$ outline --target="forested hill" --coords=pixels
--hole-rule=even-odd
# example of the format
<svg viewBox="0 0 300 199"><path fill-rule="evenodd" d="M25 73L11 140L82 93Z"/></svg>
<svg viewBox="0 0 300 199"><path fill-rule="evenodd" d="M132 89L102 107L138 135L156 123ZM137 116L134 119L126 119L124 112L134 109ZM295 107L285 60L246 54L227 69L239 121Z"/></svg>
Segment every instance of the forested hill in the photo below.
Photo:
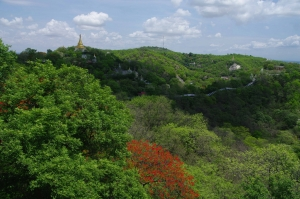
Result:
<svg viewBox="0 0 300 199"><path fill-rule="evenodd" d="M145 91L150 94L161 95L159 94L171 95L200 92L206 92L216 88L208 88L208 86L216 82L220 83L222 79L228 84L233 87L244 85L251 81L250 76L261 74L262 68L267 73L276 73L276 66L284 65L285 69L290 67L290 63L268 60L263 58L237 54L219 55L205 55L189 53L180 53L157 47L144 47L135 49L121 50L103 50L86 47L88 48L84 54L85 58L83 58L81 51L75 51L75 47L69 47L67 48L61 47L54 51L48 50L48 53L37 52L33 49L27 49L20 53L18 57L19 62L23 63L29 60L42 59L50 59L56 67L63 63L70 64L74 64L86 68L98 78L104 80L103 83L111 86L115 93L123 92L128 97L136 96L140 92ZM143 81L126 82L125 79L131 74L139 75L137 79ZM232 70L229 68L235 64L240 65L240 70ZM135 89L128 88L127 82L130 84L135 83ZM92 62L95 55L96 63ZM111 82L113 76L116 81ZM124 71L129 69L132 73ZM166 90L166 84L169 89Z"/></svg>
<svg viewBox="0 0 300 199"><path fill-rule="evenodd" d="M208 55L174 52L160 47L145 47L123 50L105 50L86 47L85 51L75 50L75 47L61 47L53 51L49 50L45 53L28 48L19 54L15 63L13 53L7 53L7 47L3 50L13 58L2 64L0 55L1 73L0 123L5 131L0 131L0 143L10 143L9 147L0 147L1 156L0 166L11 165L14 160L16 169L5 169L0 175L3 184L0 193L7 198L13 193L28 196L44 196L62 198L70 198L76 194L82 198L87 190L93 196L135 198L205 198L209 199L232 198L300 198L300 140L300 68L299 64L237 54L219 55ZM68 186L81 178L83 189L79 186ZM56 168L58 163L66 166ZM116 97L110 95L110 88ZM36 134L25 134L32 131ZM35 135L40 136L37 142ZM15 184L15 179L21 179ZM97 178L102 181L97 184ZM128 179L133 179L130 185ZM89 174L96 171L96 175ZM217 91L212 95L207 94Z"/></svg>
<svg viewBox="0 0 300 199"><path fill-rule="evenodd" d="M211 128L219 127L228 124L236 126L243 126L249 129L251 134L255 137L266 138L274 137L282 130L293 130L295 133L299 131L298 121L300 117L299 113L300 103L299 87L300 83L300 65L296 63L292 63L270 60L264 58L238 54L220 55L205 55L189 53L180 53L156 47L144 47L137 49L114 51L115 56L122 60L121 64L126 68L130 68L141 73L150 84L145 85L145 89L146 93L167 96L175 101L178 107L183 110L192 113L203 113L207 118ZM220 91L211 96L205 95L219 89L224 91ZM256 80L251 86L246 87L244 86ZM231 67L235 65L240 66L237 70ZM237 88L235 89L223 89L225 88ZM186 94L196 94L194 95L184 95Z"/></svg>
<svg viewBox="0 0 300 199"><path fill-rule="evenodd" d="M115 51L116 56L124 60L134 61L141 66L147 67L153 69L158 76L163 77L154 70L158 67L160 71L170 74L173 78L177 74L185 83L194 85L198 88L204 88L214 82L219 80L223 77L231 78L238 77L249 79L250 74L256 74L260 72L263 67L273 69L273 66L280 65L280 62L274 61L268 61L264 58L255 57L244 55L235 54L223 55L205 55L189 53L180 53L156 47L141 47L143 48L129 50ZM234 64L240 65L241 69L237 71L229 71L230 67Z"/></svg>
<svg viewBox="0 0 300 199"><path fill-rule="evenodd" d="M119 100L127 100L139 95L163 95L175 101L178 108L191 113L203 113L208 120L211 128L219 127L227 123L236 126L246 126L254 136L269 137L281 130L296 129L299 117L299 70L299 64L266 59L261 57L254 57L250 55L230 54L225 55L199 54L174 52L164 48L154 47L145 47L123 50L102 50L88 47L84 52L76 51L74 47L61 47L54 51L49 50L45 54L32 49L27 49L18 55L18 62L23 63L29 60L41 59L50 59L58 68L62 63L76 65L89 70L96 78L100 79L102 84L110 87ZM211 96L206 95L218 90L222 90ZM254 81L250 86L244 87Z"/></svg>

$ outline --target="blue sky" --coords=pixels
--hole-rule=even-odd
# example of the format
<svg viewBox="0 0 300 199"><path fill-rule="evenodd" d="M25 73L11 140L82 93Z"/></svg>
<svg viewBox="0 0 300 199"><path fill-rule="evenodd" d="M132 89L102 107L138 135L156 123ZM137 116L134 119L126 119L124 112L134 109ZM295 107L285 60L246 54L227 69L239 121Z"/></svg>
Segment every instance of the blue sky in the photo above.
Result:
<svg viewBox="0 0 300 199"><path fill-rule="evenodd" d="M236 53L264 57L270 59L300 61L300 0L162 0L41 0L0 0L0 36L5 44L11 45L11 49L20 52L27 48L31 48L46 52L47 48L54 50L61 46L73 46L77 44L79 36L81 33L84 45L102 49L125 49L146 46L155 46L164 47L177 52L208 54L221 54Z"/></svg>

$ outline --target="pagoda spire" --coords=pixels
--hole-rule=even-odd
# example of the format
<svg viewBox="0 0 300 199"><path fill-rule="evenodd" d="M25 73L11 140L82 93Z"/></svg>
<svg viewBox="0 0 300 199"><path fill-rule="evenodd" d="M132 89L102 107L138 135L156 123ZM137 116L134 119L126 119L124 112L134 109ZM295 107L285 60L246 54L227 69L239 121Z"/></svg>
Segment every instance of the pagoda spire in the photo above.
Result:
<svg viewBox="0 0 300 199"><path fill-rule="evenodd" d="M85 49L85 45L84 47L81 37L81 33L80 36L78 43L76 47L76 49L80 49L84 50Z"/></svg>

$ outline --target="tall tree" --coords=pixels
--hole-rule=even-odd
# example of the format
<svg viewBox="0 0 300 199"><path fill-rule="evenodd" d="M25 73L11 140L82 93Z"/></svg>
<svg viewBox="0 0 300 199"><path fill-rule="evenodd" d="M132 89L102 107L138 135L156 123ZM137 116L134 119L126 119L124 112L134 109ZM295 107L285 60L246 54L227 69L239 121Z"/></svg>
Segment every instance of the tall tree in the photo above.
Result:
<svg viewBox="0 0 300 199"><path fill-rule="evenodd" d="M63 66L57 70L50 62L42 63L29 62L26 66L21 66L15 69L5 80L3 90L0 94L3 110L0 114L0 198L147 198L147 194L138 181L137 174L134 170L124 170L125 161L129 154L126 147L126 143L130 138L127 132L130 122L129 114L126 108L112 96L109 87L101 88L100 83L86 71L77 67Z"/></svg>
<svg viewBox="0 0 300 199"><path fill-rule="evenodd" d="M193 176L189 175L183 167L183 163L178 157L174 156L169 152L154 143L152 144L146 141L141 141L133 140L127 144L128 150L133 153L131 157L128 161L130 165L138 169L139 173L141 177L140 181L143 186L146 187L153 198L197 198L199 195L193 188L194 183Z"/></svg>

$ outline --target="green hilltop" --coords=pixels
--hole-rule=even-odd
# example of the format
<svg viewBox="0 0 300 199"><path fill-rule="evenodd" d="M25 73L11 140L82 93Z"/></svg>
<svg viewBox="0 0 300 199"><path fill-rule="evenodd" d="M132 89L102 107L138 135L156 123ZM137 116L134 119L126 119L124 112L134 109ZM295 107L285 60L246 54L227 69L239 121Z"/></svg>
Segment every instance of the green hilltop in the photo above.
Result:
<svg viewBox="0 0 300 199"><path fill-rule="evenodd" d="M86 69L97 78L101 80L101 84L110 87L119 100L128 100L140 95L161 95L173 100L179 108L190 113L202 113L207 117L212 128L227 123L245 126L253 133L255 132L260 135L269 136L267 132L269 127L275 131L295 127L297 120L298 108L299 104L297 92L293 93L293 89L297 84L299 73L299 64L267 59L250 55L232 54L222 55L181 53L158 47L145 47L122 50L105 50L86 47L84 51L78 50L74 47L61 47L53 51L49 50L43 54L32 49L27 49L18 55L19 62L23 63L29 60L42 59L50 59L57 68L62 64L75 65ZM286 122L278 121L285 118ZM275 125L270 127L270 122ZM259 121L261 117L266 119Z"/></svg>
<svg viewBox="0 0 300 199"><path fill-rule="evenodd" d="M151 94L170 94L202 92L212 84L221 80L235 80L245 85L251 80L250 76L260 75L264 69L266 73L277 73L276 66L285 65L285 69L294 64L278 61L274 61L259 57L255 57L247 55L233 54L221 55L203 54L181 53L158 47L143 47L134 49L120 50L103 50L87 47L85 52L75 51L75 47L61 47L53 51L49 50L47 53L31 52L34 49L27 49L19 54L19 61L22 63L29 60L35 60L36 58L49 59L53 62L53 64L58 66L62 63L70 64L74 64L87 69L96 76L112 87L113 91L116 93L120 91L125 92L130 97L136 96L139 92L146 91L151 92ZM126 84L117 84L110 81L113 75L116 81L119 77L123 82L125 77L120 77L120 73L127 77L131 74L124 71L129 70L137 76L139 80L143 79L148 85L144 85L135 80L136 90L119 89ZM237 70L229 68L234 65L241 67ZM170 87L170 91L164 88L166 84ZM95 55L97 61L91 62ZM84 59L82 54L85 55Z"/></svg>

